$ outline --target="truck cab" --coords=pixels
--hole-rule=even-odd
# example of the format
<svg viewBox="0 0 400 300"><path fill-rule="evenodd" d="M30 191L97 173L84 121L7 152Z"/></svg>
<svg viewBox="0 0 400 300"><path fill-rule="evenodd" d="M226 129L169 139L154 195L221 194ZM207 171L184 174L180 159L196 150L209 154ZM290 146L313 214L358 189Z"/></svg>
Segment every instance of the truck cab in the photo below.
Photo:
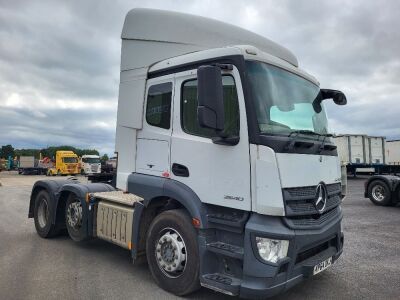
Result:
<svg viewBox="0 0 400 300"><path fill-rule="evenodd" d="M72 151L56 151L56 153L55 166L51 168L48 169L47 175L53 176L58 175L74 175L79 174L78 160L78 156Z"/></svg>
<svg viewBox="0 0 400 300"><path fill-rule="evenodd" d="M97 174L101 173L101 166L100 157L97 155L83 155L80 159L80 165L81 171L80 169L81 174Z"/></svg>
<svg viewBox="0 0 400 300"><path fill-rule="evenodd" d="M79 241L92 237L104 239L130 250L134 261L147 260L154 279L159 286L176 295L185 295L203 286L226 294L254 298L271 296L283 292L303 280L319 273L334 264L342 253L344 237L341 226L342 178L336 147L330 139L324 101L331 98L338 105L346 105L346 97L338 90L322 89L316 79L300 68L296 57L287 49L263 37L231 25L195 16L149 9L134 9L127 14L122 33L121 69L116 134L117 173L115 188L108 185L84 185L74 182L39 182L34 186L31 197L30 216L35 218L36 229L42 237L51 236L65 225L72 239ZM55 212L51 224L41 219L40 205L44 202L52 206L51 210L67 217L65 222L59 221Z"/></svg>

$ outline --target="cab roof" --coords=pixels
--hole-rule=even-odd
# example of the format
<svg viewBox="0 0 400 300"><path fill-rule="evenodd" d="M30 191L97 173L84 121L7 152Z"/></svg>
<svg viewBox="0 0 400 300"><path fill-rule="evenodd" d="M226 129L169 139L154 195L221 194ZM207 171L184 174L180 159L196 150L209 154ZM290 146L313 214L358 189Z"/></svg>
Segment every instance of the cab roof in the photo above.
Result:
<svg viewBox="0 0 400 300"><path fill-rule="evenodd" d="M172 57L203 50L238 45L251 45L268 54L278 58L290 64L295 67L298 67L298 60L292 52L276 43L262 36L239 27L208 18L187 14L169 11L139 8L135 8L128 12L124 24L121 37L122 43L121 71L144 67L148 67L155 63Z"/></svg>

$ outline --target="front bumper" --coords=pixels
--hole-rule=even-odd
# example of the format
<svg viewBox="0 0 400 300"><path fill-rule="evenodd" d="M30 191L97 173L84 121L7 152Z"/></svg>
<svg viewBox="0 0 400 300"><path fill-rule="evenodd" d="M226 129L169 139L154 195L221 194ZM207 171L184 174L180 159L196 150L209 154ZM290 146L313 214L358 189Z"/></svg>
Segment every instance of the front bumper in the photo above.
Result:
<svg viewBox="0 0 400 300"><path fill-rule="evenodd" d="M341 228L342 214L340 210L337 217L318 229L290 229L282 222L282 218L252 214L246 225L245 232L243 274L240 286L240 296L246 298L270 297L283 292L287 290L308 277L312 276L314 266L319 263L331 257L333 263L338 259L343 250L344 237ZM290 241L288 253L288 257L274 264L265 262L259 256L254 241L256 236L278 239L284 239Z"/></svg>

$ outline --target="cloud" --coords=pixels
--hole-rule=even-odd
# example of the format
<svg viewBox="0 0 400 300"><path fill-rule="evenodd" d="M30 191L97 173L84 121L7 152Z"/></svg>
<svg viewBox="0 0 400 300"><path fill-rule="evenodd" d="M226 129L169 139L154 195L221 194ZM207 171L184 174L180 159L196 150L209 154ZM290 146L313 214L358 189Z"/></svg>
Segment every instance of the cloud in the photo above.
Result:
<svg viewBox="0 0 400 300"><path fill-rule="evenodd" d="M323 87L343 90L348 97L348 107L339 107L327 102L332 130L338 133L363 133L400 138L400 107L397 103L400 98L400 41L399 20L400 4L396 1L318 1L314 0L290 1L183 1L72 1L56 2L48 0L40 1L25 1L16 0L0 2L0 144L11 143L18 147L43 147L47 145L68 144L84 147L94 147L111 154L114 148L115 125L118 90L120 54L120 35L125 15L132 7L147 7L180 11L209 17L237 25L259 33L289 48L298 56L301 67L317 77Z"/></svg>

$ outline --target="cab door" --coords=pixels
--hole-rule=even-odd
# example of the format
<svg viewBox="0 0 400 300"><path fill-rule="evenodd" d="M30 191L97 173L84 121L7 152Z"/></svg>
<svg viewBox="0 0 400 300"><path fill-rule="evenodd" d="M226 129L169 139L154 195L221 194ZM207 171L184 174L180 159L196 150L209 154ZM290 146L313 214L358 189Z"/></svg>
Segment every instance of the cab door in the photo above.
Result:
<svg viewBox="0 0 400 300"><path fill-rule="evenodd" d="M206 203L247 210L251 210L249 146L245 108L241 82L238 70L234 67L232 71L223 71L223 86L225 117L224 132L230 135L240 136L239 144L233 146L227 145L214 144L212 140L216 135L213 130L200 127L197 117L197 70L183 72L175 74L174 110L173 119L173 130L171 140L171 178L187 185L198 195L202 202Z"/></svg>
<svg viewBox="0 0 400 300"><path fill-rule="evenodd" d="M161 177L170 172L170 152L172 125L172 106L174 80L173 75L169 75L148 80L146 88L146 97L142 130L138 131L137 139L136 168L137 173L157 176Z"/></svg>

